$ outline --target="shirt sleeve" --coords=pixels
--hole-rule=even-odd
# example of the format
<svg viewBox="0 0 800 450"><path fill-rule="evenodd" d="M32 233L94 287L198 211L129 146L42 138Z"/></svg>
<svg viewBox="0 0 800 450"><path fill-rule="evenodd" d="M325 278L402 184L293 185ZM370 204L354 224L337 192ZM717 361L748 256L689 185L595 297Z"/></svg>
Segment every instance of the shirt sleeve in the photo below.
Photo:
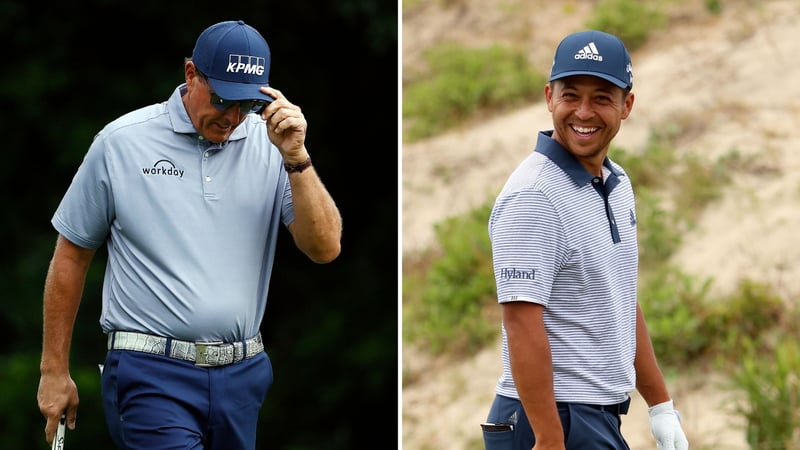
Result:
<svg viewBox="0 0 800 450"><path fill-rule="evenodd" d="M114 205L109 165L106 155L106 143L102 137L98 135L94 140L74 176L51 221L55 229L66 238L77 245L85 248L96 249L105 243L114 215Z"/></svg>
<svg viewBox="0 0 800 450"><path fill-rule="evenodd" d="M287 226L294 221L295 217L293 206L293 200L291 186L289 182L287 173L281 169L282 171L281 178L284 184L284 186L281 204L281 219L284 225Z"/></svg>
<svg viewBox="0 0 800 450"><path fill-rule="evenodd" d="M529 189L523 189L498 198L493 208L489 222L489 232L492 246L493 266L497 289L498 302L502 303L510 301L529 301L547 306L558 269L566 258L566 241L558 214L549 199L540 191Z"/></svg>

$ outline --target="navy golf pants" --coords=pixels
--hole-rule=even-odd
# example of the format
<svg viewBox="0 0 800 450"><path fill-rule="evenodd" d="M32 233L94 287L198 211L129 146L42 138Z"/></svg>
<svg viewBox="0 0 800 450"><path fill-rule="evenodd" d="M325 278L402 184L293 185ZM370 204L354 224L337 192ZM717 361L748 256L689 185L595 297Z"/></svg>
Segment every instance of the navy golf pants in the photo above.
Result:
<svg viewBox="0 0 800 450"><path fill-rule="evenodd" d="M621 433L621 418L617 412L604 411L594 406L575 403L556 403L564 432L566 450L630 450ZM496 395L489 412L486 422L495 423L511 423L515 427L510 431L483 431L485 450L531 450L535 442L535 438L527 417L520 401L512 398Z"/></svg>
<svg viewBox="0 0 800 450"><path fill-rule="evenodd" d="M266 352L233 364L215 367L198 367L192 362L141 352L122 350L112 350L107 353L101 379L104 411L110 435L119 450L251 450L255 448L256 432L259 413L267 392L273 381L272 365Z"/></svg>

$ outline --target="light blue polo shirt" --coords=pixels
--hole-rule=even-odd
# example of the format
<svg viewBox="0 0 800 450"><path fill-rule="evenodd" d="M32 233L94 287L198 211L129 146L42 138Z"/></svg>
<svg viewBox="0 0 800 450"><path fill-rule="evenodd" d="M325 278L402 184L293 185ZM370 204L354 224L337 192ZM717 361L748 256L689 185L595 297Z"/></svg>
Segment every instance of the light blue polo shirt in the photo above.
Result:
<svg viewBox="0 0 800 450"><path fill-rule="evenodd" d="M607 158L604 162L605 182L589 173L568 151L552 138L552 131L539 133L537 147L510 176L494 204L488 226L492 247L498 302L523 301L545 305L544 320L552 352L556 401L598 404L612 404L624 401L635 386L634 360L636 349L635 323L636 319L638 256L634 193L629 179L622 168ZM496 386L496 393L518 399L510 368L506 330L502 328L502 351L503 373Z"/></svg>
<svg viewBox="0 0 800 450"><path fill-rule="evenodd" d="M294 220L291 192L280 153L268 138L265 124L258 114L249 114L225 143L213 144L201 137L193 126L181 100L186 85L177 86L168 101L138 109L111 122L96 135L51 221L61 235L81 247L96 249L107 243L108 257L103 288L100 324L103 331L128 330L188 340L232 342L253 337L259 330L265 309L280 223L287 225Z"/></svg>

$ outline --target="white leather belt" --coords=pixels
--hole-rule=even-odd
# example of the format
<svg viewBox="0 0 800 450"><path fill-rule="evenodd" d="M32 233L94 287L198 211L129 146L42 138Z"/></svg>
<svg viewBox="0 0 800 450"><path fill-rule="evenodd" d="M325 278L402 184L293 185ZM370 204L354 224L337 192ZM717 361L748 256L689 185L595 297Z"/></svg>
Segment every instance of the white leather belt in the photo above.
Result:
<svg viewBox="0 0 800 450"><path fill-rule="evenodd" d="M214 342L192 342L134 332L120 331L108 333L108 350L128 350L145 352L193 362L198 366L205 367L220 366L235 363L252 357L264 351L263 341L260 332L254 337L246 340L232 343Z"/></svg>

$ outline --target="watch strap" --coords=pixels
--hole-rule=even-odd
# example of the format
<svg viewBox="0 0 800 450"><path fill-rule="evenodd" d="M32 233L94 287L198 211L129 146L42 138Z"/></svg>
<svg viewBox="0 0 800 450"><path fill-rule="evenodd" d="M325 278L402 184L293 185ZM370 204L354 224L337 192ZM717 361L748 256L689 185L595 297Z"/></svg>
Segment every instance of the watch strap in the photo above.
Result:
<svg viewBox="0 0 800 450"><path fill-rule="evenodd" d="M307 157L306 161L296 164L289 164L284 162L284 167L287 173L301 172L303 171L312 165L311 157Z"/></svg>

